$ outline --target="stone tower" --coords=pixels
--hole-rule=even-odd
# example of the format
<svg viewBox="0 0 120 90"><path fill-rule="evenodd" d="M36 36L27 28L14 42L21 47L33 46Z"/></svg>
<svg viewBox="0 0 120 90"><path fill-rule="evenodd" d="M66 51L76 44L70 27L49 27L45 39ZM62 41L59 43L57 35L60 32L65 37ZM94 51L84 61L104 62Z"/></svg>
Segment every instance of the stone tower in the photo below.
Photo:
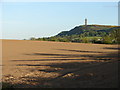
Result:
<svg viewBox="0 0 120 90"><path fill-rule="evenodd" d="M87 26L87 19L85 19L85 26Z"/></svg>

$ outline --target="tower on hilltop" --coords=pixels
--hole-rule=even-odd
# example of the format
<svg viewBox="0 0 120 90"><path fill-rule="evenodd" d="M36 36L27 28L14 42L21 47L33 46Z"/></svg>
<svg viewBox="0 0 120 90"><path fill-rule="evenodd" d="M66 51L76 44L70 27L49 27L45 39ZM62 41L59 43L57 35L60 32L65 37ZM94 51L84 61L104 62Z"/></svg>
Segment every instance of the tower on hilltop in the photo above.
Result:
<svg viewBox="0 0 120 90"><path fill-rule="evenodd" d="M87 26L87 19L85 19L85 26Z"/></svg>

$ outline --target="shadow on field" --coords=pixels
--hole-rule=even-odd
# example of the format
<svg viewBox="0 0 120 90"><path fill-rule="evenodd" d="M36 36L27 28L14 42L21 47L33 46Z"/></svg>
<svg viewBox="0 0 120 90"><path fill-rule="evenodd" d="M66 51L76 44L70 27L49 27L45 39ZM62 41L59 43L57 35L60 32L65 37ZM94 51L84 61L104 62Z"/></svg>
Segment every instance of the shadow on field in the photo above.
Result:
<svg viewBox="0 0 120 90"><path fill-rule="evenodd" d="M44 53L35 53L31 54L25 54L28 55L34 55L45 56L57 56L58 58L61 57L65 58L74 57L94 57L91 55L86 55L74 54L56 54ZM50 57L48 57L48 58L49 58ZM53 58L54 58L55 57L53 57Z"/></svg>
<svg viewBox="0 0 120 90"><path fill-rule="evenodd" d="M85 55L80 54L82 53L78 54L56 54L44 53L40 53L26 54L27 55L36 55L42 57L42 56L46 56L48 59L41 59L29 60L11 60L14 61L23 61L21 62L26 61L60 61L75 60L100 60L98 61L103 60L104 61L108 60L112 60L116 59L120 57L118 53L119 52L109 53L103 52L89 51L80 51L78 52L89 53ZM62 48L61 50L65 51L69 51L76 52L76 50L67 50L69 49L65 50L66 49L63 50ZM94 52L95 53L103 53L98 55L94 54L90 54ZM74 59L74 58L78 58L79 59ZM51 59L48 58L53 58ZM58 59L55 59L56 58Z"/></svg>
<svg viewBox="0 0 120 90"><path fill-rule="evenodd" d="M89 51L79 50L75 50L63 49L57 49L59 50L68 51L77 52L90 53L105 53L107 52L103 52L93 51Z"/></svg>
<svg viewBox="0 0 120 90"><path fill-rule="evenodd" d="M11 60L14 61L64 61L67 60L65 61L70 60L87 60L85 59L38 59L36 60ZM57 58L59 58L58 56ZM53 56L53 58L54 58L54 57ZM63 58L63 57L62 56L62 58Z"/></svg>
<svg viewBox="0 0 120 90"><path fill-rule="evenodd" d="M78 52L82 53L87 53L89 54L88 55L74 54L57 54L41 53L25 54L28 55L32 55L45 56L49 58L47 59L29 60L11 60L15 62L17 61L18 62L23 61L21 62L28 61L58 61L57 63L48 63L45 65L41 65L40 62L37 64L19 64L15 66L34 66L34 69L33 67L32 72L36 71L40 72L44 72L44 75L48 75L49 74L53 75L57 73L59 75L55 77L45 77L47 78L37 75L39 76L33 77L35 76L23 77L25 81L25 82L29 82L29 84L23 84L25 83L19 84L21 83L15 84L12 86L19 87L24 87L46 88L95 88L116 88L118 85L118 81L117 83L118 78L117 63L118 59L120 58L118 54L118 52L114 53L106 53L94 51L90 51L74 50L62 49L60 50L67 51ZM63 61L72 60L70 61L77 60L95 60L100 62L73 62L59 63L59 61L57 60L65 60ZM96 55L91 55L88 53L101 53L102 54ZM83 57L83 59L68 59L75 57L73 58ZM43 68L45 69L38 68L42 66L46 67L50 67L48 68ZM48 59L51 58L47 56L53 56L52 59ZM57 58L59 58L58 59L54 59L54 57ZM31 68L27 70L30 70L31 72ZM63 59L59 59L60 58L64 58ZM103 62L100 61L102 60Z"/></svg>
<svg viewBox="0 0 120 90"><path fill-rule="evenodd" d="M116 50L120 50L119 46L116 48L106 47L103 49L111 49Z"/></svg>

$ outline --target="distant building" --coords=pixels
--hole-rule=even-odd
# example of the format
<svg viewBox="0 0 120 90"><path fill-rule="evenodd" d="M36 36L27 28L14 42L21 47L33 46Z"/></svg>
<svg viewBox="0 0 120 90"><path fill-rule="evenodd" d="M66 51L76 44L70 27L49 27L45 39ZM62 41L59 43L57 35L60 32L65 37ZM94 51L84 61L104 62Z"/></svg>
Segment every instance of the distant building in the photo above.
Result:
<svg viewBox="0 0 120 90"><path fill-rule="evenodd" d="M85 19L85 24L87 27L87 19Z"/></svg>

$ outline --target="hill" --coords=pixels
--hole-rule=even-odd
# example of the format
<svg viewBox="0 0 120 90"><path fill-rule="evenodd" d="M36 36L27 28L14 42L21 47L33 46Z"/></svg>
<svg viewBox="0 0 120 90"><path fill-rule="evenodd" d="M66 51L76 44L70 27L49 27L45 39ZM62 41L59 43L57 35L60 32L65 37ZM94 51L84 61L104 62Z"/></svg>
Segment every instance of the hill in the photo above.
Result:
<svg viewBox="0 0 120 90"><path fill-rule="evenodd" d="M84 36L105 36L103 35L107 34L112 30L117 29L115 28L120 28L119 26L114 26L100 25L90 25L84 26L86 25L80 25L82 26L77 26L69 31L63 31L57 35L55 36L67 36L74 35L87 34Z"/></svg>
<svg viewBox="0 0 120 90"><path fill-rule="evenodd" d="M110 44L120 43L120 36L119 38L120 30L120 26L115 26L99 25L80 25L82 26L77 26L74 28L68 31L63 31L60 33L56 35L51 37L37 38L38 39L34 38L29 39L32 40L38 40L47 41L51 41L66 42L72 42L87 43L95 43Z"/></svg>

